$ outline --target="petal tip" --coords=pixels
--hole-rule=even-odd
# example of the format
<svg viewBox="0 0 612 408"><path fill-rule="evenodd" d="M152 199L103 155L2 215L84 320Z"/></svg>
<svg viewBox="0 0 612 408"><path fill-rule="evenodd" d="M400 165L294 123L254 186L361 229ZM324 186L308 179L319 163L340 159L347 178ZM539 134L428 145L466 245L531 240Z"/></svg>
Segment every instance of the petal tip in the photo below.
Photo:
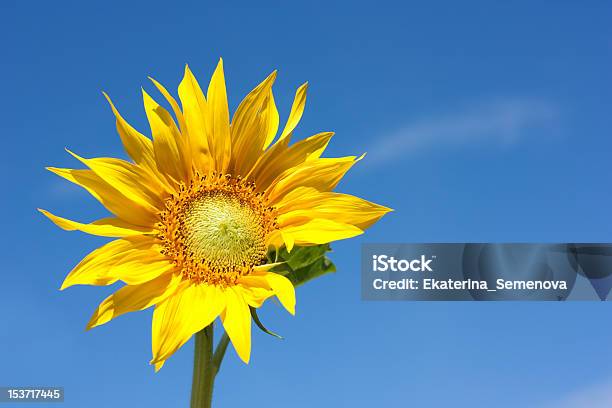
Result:
<svg viewBox="0 0 612 408"><path fill-rule="evenodd" d="M49 211L39 208L37 208L37 212L38 211L46 217L52 221L53 221L53 216Z"/></svg>
<svg viewBox="0 0 612 408"><path fill-rule="evenodd" d="M160 83L151 76L147 76L147 77L155 86L159 88L161 85Z"/></svg>
<svg viewBox="0 0 612 408"><path fill-rule="evenodd" d="M75 153L71 151L68 147L64 147L64 150L74 157L75 158L80 161L82 161L82 158Z"/></svg>
<svg viewBox="0 0 612 408"><path fill-rule="evenodd" d="M165 360L163 360L158 357L154 357L149 361L149 365L154 365L156 374L159 371L164 364L165 362Z"/></svg>
<svg viewBox="0 0 612 408"><path fill-rule="evenodd" d="M119 116L119 114L110 97L105 91L102 91L103 96L104 96L108 103L112 111L115 116Z"/></svg>

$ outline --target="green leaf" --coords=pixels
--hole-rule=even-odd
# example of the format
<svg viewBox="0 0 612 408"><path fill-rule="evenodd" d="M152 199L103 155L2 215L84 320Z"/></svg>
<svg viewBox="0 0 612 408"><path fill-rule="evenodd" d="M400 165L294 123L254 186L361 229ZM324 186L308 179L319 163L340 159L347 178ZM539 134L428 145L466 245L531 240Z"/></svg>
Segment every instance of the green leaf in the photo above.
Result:
<svg viewBox="0 0 612 408"><path fill-rule="evenodd" d="M294 247L290 254L285 248L281 249L278 254L273 253L269 254L269 257L283 263L271 269L270 271L286 276L296 287L328 273L335 272L336 268L330 259L325 256L326 252L332 251L328 243L323 245L298 247Z"/></svg>
<svg viewBox="0 0 612 408"><path fill-rule="evenodd" d="M286 248L281 248L280 257L287 261L287 262L292 269L299 269L311 264L321 257L324 257L327 252L332 251L328 243L323 245L294 247L290 254L287 252Z"/></svg>
<svg viewBox="0 0 612 408"><path fill-rule="evenodd" d="M298 286L328 273L331 273L336 271L335 265L326 257L321 257L311 264L307 266L293 271L287 276L295 286Z"/></svg>
<svg viewBox="0 0 612 408"><path fill-rule="evenodd" d="M263 325L258 317L257 313L256 308L249 306L251 315L253 320L256 324L258 327L260 329L267 334L276 337L280 339L283 339L283 337L269 330Z"/></svg>

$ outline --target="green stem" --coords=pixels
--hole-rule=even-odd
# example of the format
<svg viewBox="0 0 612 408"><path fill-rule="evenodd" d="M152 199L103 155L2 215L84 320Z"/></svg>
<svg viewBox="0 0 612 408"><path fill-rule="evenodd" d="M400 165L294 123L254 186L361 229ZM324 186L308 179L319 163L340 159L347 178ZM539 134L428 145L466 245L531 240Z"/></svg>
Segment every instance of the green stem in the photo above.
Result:
<svg viewBox="0 0 612 408"><path fill-rule="evenodd" d="M213 362L213 324L211 324L196 334L195 340L194 364L191 397L191 408L211 408L214 379L217 370Z"/></svg>
<svg viewBox="0 0 612 408"><path fill-rule="evenodd" d="M215 376L219 370L224 356L230 340L226 332L225 331L215 350L212 360L215 371Z"/></svg>

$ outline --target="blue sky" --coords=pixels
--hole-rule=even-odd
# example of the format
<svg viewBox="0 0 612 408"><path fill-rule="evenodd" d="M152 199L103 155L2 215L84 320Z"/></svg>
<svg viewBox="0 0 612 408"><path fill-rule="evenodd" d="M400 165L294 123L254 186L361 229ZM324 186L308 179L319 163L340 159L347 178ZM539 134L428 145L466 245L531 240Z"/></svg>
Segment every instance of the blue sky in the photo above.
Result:
<svg viewBox="0 0 612 408"><path fill-rule="evenodd" d="M219 407L251 405L273 407L349 406L428 407L596 406L612 399L612 306L606 303L369 303L360 301L359 249L362 242L612 242L611 216L612 84L610 80L612 33L609 2L462 2L303 2L253 3L209 6L204 2L4 2L0 7L2 141L1 166L4 255L0 291L0 385L64 385L67 407L151 406L187 406L191 378L192 342L181 349L157 375L147 364L150 358L150 311L129 315L87 333L83 328L96 305L115 288L76 287L59 293L62 278L77 261L106 240L59 230L34 210L38 206L85 221L105 214L94 199L44 170L44 165L79 166L63 150L66 146L87 157L123 155L113 118L100 91L108 91L131 124L147 132L139 87L152 90L148 74L175 90L186 62L205 83L220 55L224 58L231 107L274 68L279 70L275 93L282 119L287 116L294 90L307 79L310 83L308 106L297 137L325 130L336 130L328 155L356 154L370 152L339 188L396 209L362 237L334 245L333 258L340 272L298 289L297 316L290 317L271 301L260 315L269 327L285 336L283 341L255 332L251 365L245 367L231 349L218 378L215 401Z"/></svg>

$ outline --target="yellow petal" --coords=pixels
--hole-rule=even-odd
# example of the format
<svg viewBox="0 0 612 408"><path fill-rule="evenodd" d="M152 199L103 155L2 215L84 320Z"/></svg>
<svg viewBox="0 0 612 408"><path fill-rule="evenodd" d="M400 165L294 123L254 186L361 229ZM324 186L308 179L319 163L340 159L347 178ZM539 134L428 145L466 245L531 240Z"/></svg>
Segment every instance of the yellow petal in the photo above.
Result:
<svg viewBox="0 0 612 408"><path fill-rule="evenodd" d="M237 142L243 143L242 139L244 134L255 119L265 100L277 76L277 71L274 71L252 90L240 103L232 119L231 128L232 138ZM235 142L233 146L237 146ZM235 150L233 154L237 154Z"/></svg>
<svg viewBox="0 0 612 408"><path fill-rule="evenodd" d="M279 141L291 135L291 134L299 122L303 114L305 106L308 83L306 82L301 86L297 89L295 96L291 109L290 114L284 129L279 137Z"/></svg>
<svg viewBox="0 0 612 408"><path fill-rule="evenodd" d="M334 133L332 132L324 132L312 136L300 141L287 148L288 139L277 143L263 154L251 172L250 177L255 180L256 185L259 190L263 191L281 174L288 169L299 165L305 162L318 159L325 149Z"/></svg>
<svg viewBox="0 0 612 408"><path fill-rule="evenodd" d="M287 138L274 144L268 149L262 153L245 177L256 181L257 189L262 192L267 186L259 186L259 180L264 184L262 174L269 174L266 170L268 167L280 161L282 162L281 158L285 156L287 152L290 139ZM287 169L284 167L281 172Z"/></svg>
<svg viewBox="0 0 612 408"><path fill-rule="evenodd" d="M351 195L332 192L320 192L313 188L305 187L300 187L289 193L275 206L279 214L278 222L281 227L290 225L296 220L319 218L330 219L339 222L353 225L364 230L372 225L391 209Z"/></svg>
<svg viewBox="0 0 612 408"><path fill-rule="evenodd" d="M146 232L152 232L152 229L146 230L127 223L116 218L106 218L98 220L88 224L81 223L57 216L54 215L47 211L42 209L37 209L58 226L63 229L69 231L80 231L94 235L110 237L121 237L133 235L140 235Z"/></svg>
<svg viewBox="0 0 612 408"><path fill-rule="evenodd" d="M211 157L206 129L207 107L207 103L202 91L196 79L193 75L188 66L186 66L184 77L179 86L178 91L184 113L185 123L188 131L190 148L194 165L203 174L207 174L212 170Z"/></svg>
<svg viewBox="0 0 612 408"><path fill-rule="evenodd" d="M161 368L162 368L165 363L165 360L158 362L154 364L156 374Z"/></svg>
<svg viewBox="0 0 612 408"><path fill-rule="evenodd" d="M275 204L275 208L279 209L279 213L285 213L299 208L301 209L303 203L307 203L309 199L318 196L321 192L315 188L311 187L298 187L287 193L284 197Z"/></svg>
<svg viewBox="0 0 612 408"><path fill-rule="evenodd" d="M167 360L171 355L190 339L193 334L200 331L213 322L225 307L225 297L220 288L203 284L189 285L164 301L156 306L153 316L152 329L152 347L153 355L152 364Z"/></svg>
<svg viewBox="0 0 612 408"><path fill-rule="evenodd" d="M240 277L237 283L237 287L241 290L242 296L248 305L257 308L261 306L268 297L275 295L267 280L262 276L256 276L251 274Z"/></svg>
<svg viewBox="0 0 612 408"><path fill-rule="evenodd" d="M156 214L146 210L145 208L124 196L123 194L111 186L103 180L90 169L81 170L47 167L48 170L65 179L85 189L95 198L111 212L120 218L135 225L142 226L150 226L156 222Z"/></svg>
<svg viewBox="0 0 612 408"><path fill-rule="evenodd" d="M153 78L152 77L148 77L168 102L172 108L173 112L177 119L181 133L185 131L186 128L184 119L183 114L177 102L171 94L167 90L164 86Z"/></svg>
<svg viewBox="0 0 612 408"><path fill-rule="evenodd" d="M264 109L262 113L262 117L267 118L265 122L267 126L264 129L264 133L267 135L264 144L263 150L267 149L270 145L274 139L277 133L280 120L278 110L277 110L272 90L270 90L269 100Z"/></svg>
<svg viewBox="0 0 612 408"><path fill-rule="evenodd" d="M181 152L183 146L182 137L173 120L170 114L149 96L143 89L142 91L145 110L150 126L153 138L153 144L156 163L159 170L162 174L169 175L173 180L178 181L186 180L187 176L187 164Z"/></svg>
<svg viewBox="0 0 612 408"><path fill-rule="evenodd" d="M272 290L259 287L251 286L249 287L240 285L235 287L240 290L243 298L246 303L251 307L258 308L262 306L266 299L275 294Z"/></svg>
<svg viewBox="0 0 612 408"><path fill-rule="evenodd" d="M273 202L277 202L287 193L298 187L313 187L320 191L331 191L339 182L346 173L359 159L355 160L355 156L350 156L341 158L327 158L308 161L287 170L278 176L266 193L267 197Z"/></svg>
<svg viewBox="0 0 612 408"><path fill-rule="evenodd" d="M282 235L279 230L275 230L269 234L266 239L266 242L268 246L272 249L278 250L285 246L285 241L282 236Z"/></svg>
<svg viewBox="0 0 612 408"><path fill-rule="evenodd" d="M159 192L152 191L147 185L148 176L144 174L140 168L128 162L119 159L111 158L99 158L85 159L68 150L68 152L92 170L98 176L115 189L121 192L123 195L149 212L155 214L163 207L163 201L160 197Z"/></svg>
<svg viewBox="0 0 612 408"><path fill-rule="evenodd" d="M109 96L105 93L103 93L107 100L116 118L116 122L117 130L123 143L125 149L128 155L138 164L146 167L150 169L155 169L155 163L153 149L153 145L150 139L140 133L125 121L116 108Z"/></svg>
<svg viewBox="0 0 612 408"><path fill-rule="evenodd" d="M223 69L223 62L221 58L213 74L208 88L207 95L208 103L207 108L208 117L206 122L207 130L209 137L209 145L217 173L223 174L229 165L231 149L229 113L225 81Z"/></svg>
<svg viewBox="0 0 612 408"><path fill-rule="evenodd" d="M285 227L279 230L285 240L287 246L287 250L290 251L294 244L300 245L319 244L327 243L338 240L350 238L362 234L364 231L350 224L341 223L326 219L312 219L302 224Z"/></svg>
<svg viewBox="0 0 612 408"><path fill-rule="evenodd" d="M251 276L256 277L260 277L266 280L269 286L287 311L293 315L295 315L295 305L296 303L295 290L293 285L289 279L279 274L271 272L256 272Z"/></svg>
<svg viewBox="0 0 612 408"><path fill-rule="evenodd" d="M285 243L286 248L288 252L291 252L295 244L295 239L293 235L289 232L283 232L281 229L279 232L283 242ZM278 243L274 246L278 247Z"/></svg>
<svg viewBox="0 0 612 408"><path fill-rule="evenodd" d="M149 78L168 102L170 104L179 124L180 134L175 135L177 147L179 148L181 158L187 175L191 177L192 171L192 160L191 147L188 138L188 132L183 114L177 102L167 90L164 86L151 77Z"/></svg>
<svg viewBox="0 0 612 408"><path fill-rule="evenodd" d="M278 113L275 107L271 89L276 77L276 71L274 71L245 97L238 107L232 121L231 130L233 163L232 167L235 173L244 177L252 167L264 148L268 137L274 127L275 116L276 114L276 128L278 124Z"/></svg>
<svg viewBox="0 0 612 408"><path fill-rule="evenodd" d="M253 271L256 272L266 272L273 268L279 266L284 265L288 262L283 261L281 262L269 263L261 265L255 266L253 267Z"/></svg>
<svg viewBox="0 0 612 408"><path fill-rule="evenodd" d="M239 290L231 287L225 289L226 301L226 309L221 315L223 325L239 357L246 363L250 361L251 341L251 317L248 305Z"/></svg>
<svg viewBox="0 0 612 408"><path fill-rule="evenodd" d="M242 151L241 161L237 159L235 164L236 174L243 175L249 173L269 143L270 140L274 138L278 127L278 113L275 106L271 88L267 93L263 103L258 112L253 125L246 137L248 141L246 144L247 148Z"/></svg>
<svg viewBox="0 0 612 408"><path fill-rule="evenodd" d="M117 262L108 272L111 275L129 285L135 285L147 282L174 270L175 266L164 256L157 251L153 250L140 250L126 255Z"/></svg>
<svg viewBox="0 0 612 408"><path fill-rule="evenodd" d="M121 315L130 312L143 310L153 305L161 302L171 295L178 289L181 279L179 275L165 274L157 278L145 283L137 285L127 285L117 291L102 302L94 313L87 326L88 329L104 324Z"/></svg>
<svg viewBox="0 0 612 408"><path fill-rule="evenodd" d="M111 273L112 268L125 257L134 252L151 249L155 244L154 238L144 236L135 236L125 239L119 239L112 241L93 251L84 258L68 275L61 286L61 290L71 286L80 284L95 285L109 285L114 283L120 278L115 274Z"/></svg>

